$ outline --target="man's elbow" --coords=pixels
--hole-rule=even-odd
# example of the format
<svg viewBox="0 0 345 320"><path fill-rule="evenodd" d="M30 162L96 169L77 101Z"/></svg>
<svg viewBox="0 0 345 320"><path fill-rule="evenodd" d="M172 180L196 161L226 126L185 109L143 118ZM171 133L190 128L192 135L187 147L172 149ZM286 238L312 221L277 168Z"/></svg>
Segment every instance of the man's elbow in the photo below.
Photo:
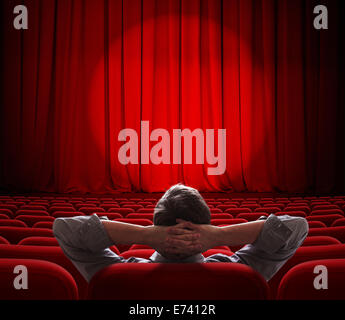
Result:
<svg viewBox="0 0 345 320"><path fill-rule="evenodd" d="M58 238L63 238L64 234L66 233L67 225L63 218L58 218L54 221L52 230L55 237Z"/></svg>
<svg viewBox="0 0 345 320"><path fill-rule="evenodd" d="M308 222L305 218L299 217L297 217L295 222L294 229L294 234L295 234L294 238L297 243L298 248L304 241L308 234L309 230L309 226Z"/></svg>
<svg viewBox="0 0 345 320"><path fill-rule="evenodd" d="M306 237L309 231L309 226L308 221L304 218L300 217L302 218L298 220L298 224L297 227L299 231L302 236Z"/></svg>

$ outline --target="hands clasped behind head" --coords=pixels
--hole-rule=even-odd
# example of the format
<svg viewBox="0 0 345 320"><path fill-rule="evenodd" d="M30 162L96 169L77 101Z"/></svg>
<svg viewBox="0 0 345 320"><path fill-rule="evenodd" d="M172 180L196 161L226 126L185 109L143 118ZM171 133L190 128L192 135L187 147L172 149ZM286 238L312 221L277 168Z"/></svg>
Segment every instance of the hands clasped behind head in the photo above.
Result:
<svg viewBox="0 0 345 320"><path fill-rule="evenodd" d="M170 227L166 227L166 237L164 242L163 240L162 246L159 251L162 254L168 258L175 259L182 259L202 252L202 246L200 242L200 234L197 225L193 224L193 223L177 219L177 224Z"/></svg>

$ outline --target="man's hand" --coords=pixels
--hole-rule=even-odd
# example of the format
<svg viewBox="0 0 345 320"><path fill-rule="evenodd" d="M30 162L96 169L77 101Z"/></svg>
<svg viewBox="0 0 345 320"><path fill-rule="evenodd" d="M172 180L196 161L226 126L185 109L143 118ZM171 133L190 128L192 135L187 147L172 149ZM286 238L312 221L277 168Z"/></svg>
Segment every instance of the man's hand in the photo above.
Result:
<svg viewBox="0 0 345 320"><path fill-rule="evenodd" d="M199 242L198 244L199 233L194 230L188 229L189 222L181 222L174 226L169 227L161 226L153 226L147 227L146 232L145 243L150 246L163 255L167 258L172 259L182 259L195 254L201 252L201 247Z"/></svg>
<svg viewBox="0 0 345 320"><path fill-rule="evenodd" d="M220 236L221 228L212 225L206 224L194 224L190 222L185 221L181 219L177 219L178 224L172 232L183 232L180 229L182 226L188 230L193 232L199 235L199 237L195 239L194 244L199 250L199 254L200 253L204 252L216 246L220 245ZM178 245L179 243L178 239L174 236L169 239L169 243L172 245Z"/></svg>

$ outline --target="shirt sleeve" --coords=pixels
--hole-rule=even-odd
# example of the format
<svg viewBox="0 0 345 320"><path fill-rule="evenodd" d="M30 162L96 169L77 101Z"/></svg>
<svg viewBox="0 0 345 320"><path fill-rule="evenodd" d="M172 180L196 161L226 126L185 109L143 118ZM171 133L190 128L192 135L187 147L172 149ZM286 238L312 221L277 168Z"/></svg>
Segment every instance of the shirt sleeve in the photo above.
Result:
<svg viewBox="0 0 345 320"><path fill-rule="evenodd" d="M80 216L69 218L58 218L54 221L53 228L53 232L60 246L64 253L88 282L90 281L94 274L106 267L115 263L138 262L149 262L148 260L132 257L126 260L109 249L112 243L100 219L107 219L107 217L99 218L96 214L89 216Z"/></svg>
<svg viewBox="0 0 345 320"><path fill-rule="evenodd" d="M233 262L242 263L248 265L261 274L267 281L272 278L275 273L290 259L298 248L303 242L308 233L308 224L305 218L298 217L294 217L286 215L278 216L271 214L269 217L263 216L258 219L261 220L266 220L260 234L254 242L245 246L239 250L233 255L228 257L226 256L219 258L219 256L211 256L210 262L214 262L214 259L221 261L228 260L228 262Z"/></svg>
<svg viewBox="0 0 345 320"><path fill-rule="evenodd" d="M53 231L54 235L62 246L74 247L84 251L96 252L112 245L111 241L99 217L95 214L90 216L80 216L69 218L56 218L53 225ZM106 217L102 217L102 219L107 219Z"/></svg>

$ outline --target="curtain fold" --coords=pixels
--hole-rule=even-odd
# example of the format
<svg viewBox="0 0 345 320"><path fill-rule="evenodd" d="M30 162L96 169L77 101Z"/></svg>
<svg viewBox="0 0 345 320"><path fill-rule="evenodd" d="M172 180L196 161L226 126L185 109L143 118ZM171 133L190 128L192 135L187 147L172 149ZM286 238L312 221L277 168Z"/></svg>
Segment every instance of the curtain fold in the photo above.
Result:
<svg viewBox="0 0 345 320"><path fill-rule="evenodd" d="M15 191L90 192L97 193L119 191L165 191L170 185L181 182L204 191L301 192L340 192L345 190L344 183L344 28L345 6L343 1L325 0L329 15L329 30L315 30L313 26L315 0L23 0L29 11L29 30L14 30L13 25L15 0L1 1L2 27L2 67L0 189ZM206 163L206 129L214 129L216 157L218 148L217 129L226 129L226 171L220 175L209 175L208 169L216 166ZM174 146L173 129L201 129L204 136L203 164L198 164L194 145L192 164L184 164L184 145ZM134 129L138 137L138 164L121 165L117 154L125 142L117 140L119 132L126 128ZM147 141L147 131L141 127L142 121L148 121L150 134L154 129L165 129L171 140ZM152 164L147 153L165 143L166 149L158 151L157 155L163 157L163 151L170 155L170 164ZM172 164L176 149L182 153L182 164Z"/></svg>

